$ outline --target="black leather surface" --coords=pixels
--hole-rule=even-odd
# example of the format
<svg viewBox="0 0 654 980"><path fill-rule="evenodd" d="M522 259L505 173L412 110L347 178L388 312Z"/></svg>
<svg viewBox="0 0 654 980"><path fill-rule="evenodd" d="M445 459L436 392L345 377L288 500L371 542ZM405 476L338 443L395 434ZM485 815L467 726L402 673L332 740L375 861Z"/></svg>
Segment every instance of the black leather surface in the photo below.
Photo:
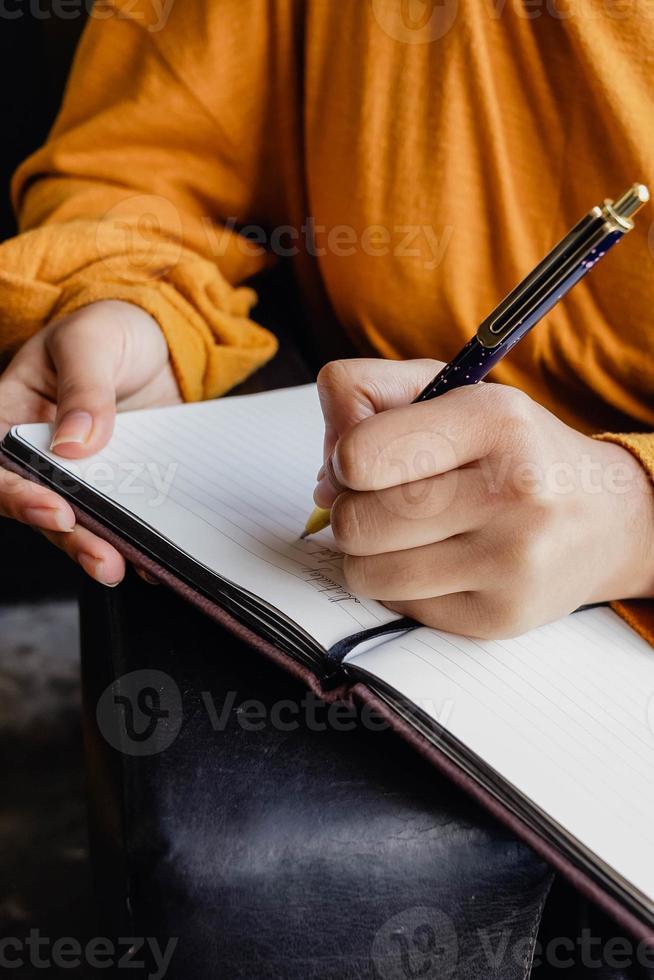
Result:
<svg viewBox="0 0 654 980"><path fill-rule="evenodd" d="M104 904L103 931L137 936L180 937L168 977L270 978L456 978L523 977L550 880L548 867L448 784L390 732L374 731L343 713L336 727L298 685L164 590L147 586L132 576L127 585L113 592L88 585L82 604L83 646L95 852ZM168 717L155 719L154 745L171 744L155 754L140 756L128 737L123 754L110 748L93 721L98 697L110 679L138 670L148 671L134 687L112 688L120 697L114 716L123 719L127 700L137 707L137 693L151 685ZM107 719L106 696L99 716L102 730L113 740ZM226 716L218 731L207 705ZM135 731L153 719L135 711ZM282 701L281 729L270 713Z"/></svg>

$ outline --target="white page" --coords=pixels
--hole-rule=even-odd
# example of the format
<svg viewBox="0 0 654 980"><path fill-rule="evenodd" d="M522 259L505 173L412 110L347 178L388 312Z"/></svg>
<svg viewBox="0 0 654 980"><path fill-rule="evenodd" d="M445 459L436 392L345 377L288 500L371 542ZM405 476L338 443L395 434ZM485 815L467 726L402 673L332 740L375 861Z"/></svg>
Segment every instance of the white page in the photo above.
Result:
<svg viewBox="0 0 654 980"><path fill-rule="evenodd" d="M20 425L14 430L18 437L137 517L203 565L282 610L326 648L351 633L399 618L378 603L353 597L345 588L340 555L336 554L330 529L303 542L298 539L311 510L315 475L322 461L323 421L314 385L256 395L230 398L190 405L120 414L109 447L92 457L72 463L48 452L52 428L44 424Z"/></svg>
<svg viewBox="0 0 654 980"><path fill-rule="evenodd" d="M609 609L601 608L575 614L515 639L500 641L479 641L423 628L390 641L376 649L348 656L348 661L374 675L402 694L440 724L624 878L654 901L654 650Z"/></svg>

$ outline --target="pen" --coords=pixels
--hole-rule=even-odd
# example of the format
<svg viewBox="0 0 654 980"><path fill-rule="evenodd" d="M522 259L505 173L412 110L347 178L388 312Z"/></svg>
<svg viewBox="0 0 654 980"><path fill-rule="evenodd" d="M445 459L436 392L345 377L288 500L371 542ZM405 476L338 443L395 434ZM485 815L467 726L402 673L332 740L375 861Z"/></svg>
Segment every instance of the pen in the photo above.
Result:
<svg viewBox="0 0 654 980"><path fill-rule="evenodd" d="M649 199L649 190L643 184L634 184L617 201L605 200L603 205L594 207L552 250L536 267L496 308L480 325L476 334L424 389L413 402L417 403L432 399L451 389L479 383L487 374L552 308L578 282L585 276L602 257L635 226L632 218ZM316 533L329 525L330 511L316 507L306 525L302 538Z"/></svg>

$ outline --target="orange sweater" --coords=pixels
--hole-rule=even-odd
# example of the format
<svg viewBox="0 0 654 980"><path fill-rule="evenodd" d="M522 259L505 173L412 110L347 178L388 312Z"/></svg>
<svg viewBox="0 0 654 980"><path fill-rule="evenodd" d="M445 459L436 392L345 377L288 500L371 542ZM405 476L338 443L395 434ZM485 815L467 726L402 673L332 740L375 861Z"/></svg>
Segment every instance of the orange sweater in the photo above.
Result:
<svg viewBox="0 0 654 980"><path fill-rule="evenodd" d="M167 338L184 398L207 398L226 391L273 354L275 340L247 317L254 296L238 284L282 253L291 253L306 304L322 330L334 314L360 349L390 357L453 356L489 310L587 209L638 179L654 187L654 34L650 1L558 0L556 5L507 0L303 0L184 0L171 5L147 0L114 0L99 6L80 45L63 108L47 143L18 170L13 188L22 234L0 246L0 338L4 347L17 346L45 321L101 298L125 299L142 306L158 320ZM495 371L493 378L523 388L565 420L585 431L640 432L620 439L654 472L654 239L651 206L638 219L637 228ZM244 225L255 225L259 246L237 232Z"/></svg>

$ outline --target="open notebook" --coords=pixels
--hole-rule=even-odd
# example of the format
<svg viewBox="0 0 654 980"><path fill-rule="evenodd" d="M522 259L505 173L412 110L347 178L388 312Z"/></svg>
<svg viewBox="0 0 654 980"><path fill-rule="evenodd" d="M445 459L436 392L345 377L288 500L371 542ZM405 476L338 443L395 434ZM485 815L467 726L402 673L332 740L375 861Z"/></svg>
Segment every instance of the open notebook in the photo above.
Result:
<svg viewBox="0 0 654 980"><path fill-rule="evenodd" d="M581 612L510 641L480 641L421 628L385 635L353 647L339 666L341 680L366 689L473 781L511 817L511 825L526 828L528 840L543 841L546 855L560 855L572 878L642 936L654 937L654 651L607 607ZM297 539L310 508L315 474L321 461L322 419L313 385L271 393L121 415L111 445L92 459L70 464L48 453L50 427L39 424L17 426L3 442L5 456L35 476L58 487L78 507L200 595L208 599L322 681L334 678L334 645L355 634L393 623L398 618L378 603L356 597L347 590L329 529L306 542Z"/></svg>

